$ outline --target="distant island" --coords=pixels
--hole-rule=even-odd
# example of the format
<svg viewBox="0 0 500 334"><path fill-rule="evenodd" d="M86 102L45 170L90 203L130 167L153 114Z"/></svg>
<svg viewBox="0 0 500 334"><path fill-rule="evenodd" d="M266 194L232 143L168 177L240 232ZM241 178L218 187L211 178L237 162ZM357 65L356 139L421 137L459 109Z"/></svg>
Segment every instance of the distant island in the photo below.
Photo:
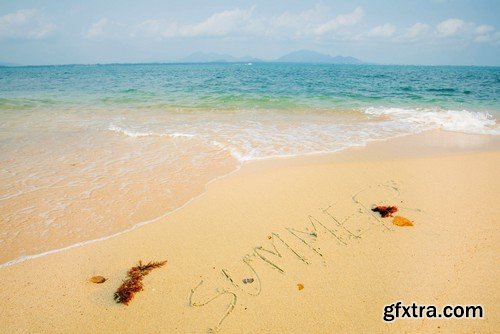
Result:
<svg viewBox="0 0 500 334"><path fill-rule="evenodd" d="M180 62L187 63L205 63L209 62L213 63L236 62L246 63L251 62L266 62L261 59L248 56L242 57L236 57L226 54L210 53L196 52L186 57L181 59Z"/></svg>
<svg viewBox="0 0 500 334"><path fill-rule="evenodd" d="M335 56L335 57L317 52L308 50L301 50L299 51L291 52L277 59L276 62L304 63L320 63L343 64L362 64L363 62L356 58L348 56Z"/></svg>
<svg viewBox="0 0 500 334"><path fill-rule="evenodd" d="M284 55L276 59L266 60L249 56L237 57L227 54L196 52L186 57L177 60L163 61L159 61L154 63L301 63L324 64L366 64L366 63L356 58L348 56L333 56L310 50L298 50ZM26 65L3 62L0 61L0 67L29 66L31 65ZM133 63L137 65L141 63ZM74 66L78 64L70 64Z"/></svg>
<svg viewBox="0 0 500 334"><path fill-rule="evenodd" d="M287 54L273 60L265 60L248 56L242 57L236 57L226 54L210 53L196 52L180 60L181 63L257 63L268 62L291 63L311 63L334 64L363 64L364 62L356 58L348 56L333 56L310 50L299 50Z"/></svg>

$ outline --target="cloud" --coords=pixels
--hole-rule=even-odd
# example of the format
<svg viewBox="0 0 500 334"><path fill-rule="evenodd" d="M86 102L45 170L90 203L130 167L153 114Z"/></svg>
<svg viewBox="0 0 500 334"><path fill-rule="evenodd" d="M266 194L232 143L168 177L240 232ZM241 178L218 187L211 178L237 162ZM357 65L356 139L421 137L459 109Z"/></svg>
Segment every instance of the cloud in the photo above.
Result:
<svg viewBox="0 0 500 334"><path fill-rule="evenodd" d="M173 20L159 19L149 19L131 27L129 37L145 37L168 38L185 37L189 38L198 37L220 37L232 35L241 35L252 31L252 14L253 8L246 10L236 9L223 11L212 15L205 19L199 22L190 24L180 24Z"/></svg>
<svg viewBox="0 0 500 334"><path fill-rule="evenodd" d="M55 28L55 25L48 21L48 20L38 9L22 9L15 12L0 17L0 39L42 39L50 35Z"/></svg>
<svg viewBox="0 0 500 334"><path fill-rule="evenodd" d="M148 37L161 36L165 28L165 21L161 20L152 19L148 19L134 26L129 33L130 37Z"/></svg>
<svg viewBox="0 0 500 334"><path fill-rule="evenodd" d="M436 27L436 33L439 38L453 38L465 42L472 41L478 43L488 43L496 45L500 45L500 33L494 26L481 24L479 25L473 22L466 22L460 19L452 18L441 22Z"/></svg>
<svg viewBox="0 0 500 334"><path fill-rule="evenodd" d="M473 22L469 22L456 18L450 18L440 22L433 27L427 23L418 22L398 33L396 31L394 26L387 24L373 28L360 37L371 36L390 37L392 42L409 43L417 42L421 43L459 43L463 45L474 42L479 43L488 43L496 45L500 44L500 34L494 26L481 24L477 24Z"/></svg>
<svg viewBox="0 0 500 334"><path fill-rule="evenodd" d="M323 22L328 19L327 15L329 8L322 5L317 5L312 8L297 13L293 12L287 11L273 18L263 19L258 20L257 23L262 27L264 27L264 35L274 38L285 38L289 37L296 38L300 38L311 34L317 26L319 22Z"/></svg>
<svg viewBox="0 0 500 334"><path fill-rule="evenodd" d="M492 26L488 25L480 25L475 28L475 33L481 35L487 34L492 32L496 29Z"/></svg>
<svg viewBox="0 0 500 334"><path fill-rule="evenodd" d="M490 34L481 34L477 35L474 39L474 42L479 43L490 43L496 45L500 45L500 31L495 32Z"/></svg>
<svg viewBox="0 0 500 334"><path fill-rule="evenodd" d="M496 45L500 45L500 31L495 31L495 27L488 25L480 25L474 28L474 32L476 36L474 38L474 42L479 43L490 43Z"/></svg>
<svg viewBox="0 0 500 334"><path fill-rule="evenodd" d="M364 15L364 11L361 7L357 7L353 12L346 14L336 16L335 18L324 23L319 25L314 31L315 34L320 35L326 34L337 30L342 27L355 25L362 19Z"/></svg>
<svg viewBox="0 0 500 334"><path fill-rule="evenodd" d="M466 27L466 23L463 20L454 18L451 18L444 21L443 21L436 26L436 29L439 36L444 37L448 37L456 35L458 32Z"/></svg>
<svg viewBox="0 0 500 334"><path fill-rule="evenodd" d="M366 35L369 37L389 37L393 36L396 31L396 26L392 25L393 24L386 23L386 24L378 26L375 27L369 30Z"/></svg>
<svg viewBox="0 0 500 334"><path fill-rule="evenodd" d="M253 9L247 10L235 9L233 10L226 10L219 13L215 13L205 20L199 23L191 25L182 26L179 30L181 36L195 37L196 36L225 36L231 34L236 34L244 32L247 30L247 26L252 15Z"/></svg>
<svg viewBox="0 0 500 334"><path fill-rule="evenodd" d="M422 37L422 36L427 34L431 29L430 25L423 23L418 22L409 28L404 36L404 38L411 40L413 40Z"/></svg>
<svg viewBox="0 0 500 334"><path fill-rule="evenodd" d="M98 37L103 36L106 29L106 27L109 23L108 19L107 18L103 18L98 21L92 24L89 29L85 32L84 31L84 36L87 38L94 38Z"/></svg>
<svg viewBox="0 0 500 334"><path fill-rule="evenodd" d="M349 41L360 42L367 39L384 39L397 43L439 43L446 40L450 42L457 41L461 43L475 42L499 44L498 32L494 26L469 22L456 18L449 18L433 26L423 22L418 22L408 27L399 29L391 23L387 23L367 28L361 24L365 15L363 7L357 7L349 12L334 15L326 5L317 5L308 9L296 12L286 11L276 15L271 15L257 11L255 7L226 9L212 14L198 21L192 22L180 22L174 19L164 18L150 18L137 23L120 23L103 18L93 23L83 34L87 39L153 39L160 40L171 39L220 38L264 38L274 40L301 40L318 43L326 41Z"/></svg>
<svg viewBox="0 0 500 334"><path fill-rule="evenodd" d="M350 13L338 15L332 19L328 17L328 7L317 5L312 8L301 12L293 13L288 11L276 16L256 17L254 7L247 9L236 8L215 13L202 21L189 24L181 24L173 20L159 19L149 19L130 27L129 37L168 38L222 37L229 36L264 37L273 38L305 38L309 36L322 36L339 30L343 27L351 26L359 22L364 14L363 10L360 6Z"/></svg>
<svg viewBox="0 0 500 334"><path fill-rule="evenodd" d="M303 29L314 24L318 22L324 21L325 17L325 13L327 13L329 8L321 5L317 5L312 8L298 13L294 13L289 11L284 12L275 18L269 21L274 28L282 28Z"/></svg>
<svg viewBox="0 0 500 334"><path fill-rule="evenodd" d="M122 29L124 26L116 22L112 21L107 18L102 18L92 24L87 30L83 32L83 36L88 39L113 39L120 38L122 34Z"/></svg>

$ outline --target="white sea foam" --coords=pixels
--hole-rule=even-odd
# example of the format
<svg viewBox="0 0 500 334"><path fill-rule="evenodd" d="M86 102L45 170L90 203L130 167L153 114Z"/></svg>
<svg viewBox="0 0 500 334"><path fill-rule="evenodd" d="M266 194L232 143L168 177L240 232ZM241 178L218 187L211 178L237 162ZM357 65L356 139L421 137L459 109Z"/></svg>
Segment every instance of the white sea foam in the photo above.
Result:
<svg viewBox="0 0 500 334"><path fill-rule="evenodd" d="M142 131L133 131L137 126L131 123L130 126L120 127L113 124L109 125L109 130L133 137L143 137L147 136L196 138L217 149L224 150L241 163L249 161L273 158L332 152L348 147L363 145L370 141L384 139L436 129L475 134L500 135L500 127L490 113L482 112L432 109L375 107L370 107L363 110L355 111L346 114L338 113L317 114L313 111L309 114L297 114L284 112L276 113L271 112L249 114L244 112L233 114L229 117L215 114L204 114L197 118L191 118L188 125L182 118L141 126ZM357 119L352 119L353 114Z"/></svg>
<svg viewBox="0 0 500 334"><path fill-rule="evenodd" d="M147 137L151 136L160 137L167 137L178 138L180 137L191 138L196 136L192 134L180 133L163 133L147 132L143 132L133 131L126 129L120 127L113 124L108 125L108 130L118 133L120 133L129 137Z"/></svg>
<svg viewBox="0 0 500 334"><path fill-rule="evenodd" d="M465 110L450 110L428 109L411 109L397 108L371 107L364 110L365 114L379 116L387 116L395 121L407 123L411 127L422 127L423 130L429 130L439 128L448 131L459 132L473 134L477 134L500 135L500 128L491 114L484 112L476 112Z"/></svg>

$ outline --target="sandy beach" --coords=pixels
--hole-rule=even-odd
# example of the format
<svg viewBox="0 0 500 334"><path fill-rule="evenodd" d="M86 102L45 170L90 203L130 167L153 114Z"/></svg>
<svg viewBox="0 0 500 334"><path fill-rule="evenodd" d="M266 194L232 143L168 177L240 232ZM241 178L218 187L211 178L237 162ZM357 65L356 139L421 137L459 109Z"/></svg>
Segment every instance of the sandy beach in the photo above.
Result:
<svg viewBox="0 0 500 334"><path fill-rule="evenodd" d="M205 333L210 330L226 333L329 333L333 332L408 333L495 333L500 328L499 307L499 192L500 141L496 137L435 131L407 137L372 143L365 147L347 149L339 153L251 162L235 172L208 185L206 192L166 218L113 238L1 268L0 309L0 333L134 333ZM485 317L479 319L454 319L404 318L385 323L382 318L384 306L398 301L426 305L482 305ZM164 267L153 270L144 280L144 291L138 293L128 306L115 303L113 295L131 267L139 262L168 260ZM391 217L383 218L369 209L378 204L398 206L397 214L412 221L414 226L393 226ZM96 274L108 279L101 285L88 282Z"/></svg>

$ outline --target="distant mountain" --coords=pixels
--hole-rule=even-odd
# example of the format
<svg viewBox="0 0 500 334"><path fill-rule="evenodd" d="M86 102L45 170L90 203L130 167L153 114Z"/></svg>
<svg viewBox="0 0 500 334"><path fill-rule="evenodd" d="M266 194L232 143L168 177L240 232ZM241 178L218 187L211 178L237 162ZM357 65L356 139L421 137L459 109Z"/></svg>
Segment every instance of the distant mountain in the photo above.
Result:
<svg viewBox="0 0 500 334"><path fill-rule="evenodd" d="M362 64L363 62L357 58L351 57L336 56L334 57L314 51L308 50L301 50L299 51L291 52L275 60L277 62L300 63L320 63L343 64Z"/></svg>
<svg viewBox="0 0 500 334"><path fill-rule="evenodd" d="M298 51L292 52L272 61L273 62L300 63L351 64L363 64L361 60L352 57L334 56L336 57L309 50L302 50ZM180 60L180 62L187 63L252 63L267 62L264 60L248 56L242 57L236 57L226 54L210 53L196 52Z"/></svg>
<svg viewBox="0 0 500 334"><path fill-rule="evenodd" d="M181 58L181 62L186 63L213 63L236 62L264 62L260 59L247 56L238 58L230 55L225 54L211 53L196 52L182 59Z"/></svg>
<svg viewBox="0 0 500 334"><path fill-rule="evenodd" d="M240 62L247 62L245 63L252 62L258 63L260 62L264 62L266 61L258 58L257 58L249 56L245 56L243 57L237 58L237 61Z"/></svg>
<svg viewBox="0 0 500 334"><path fill-rule="evenodd" d="M213 53L208 53L196 52L182 59L181 58L181 62L193 63L214 62L226 62L231 61L235 58L229 55Z"/></svg>

